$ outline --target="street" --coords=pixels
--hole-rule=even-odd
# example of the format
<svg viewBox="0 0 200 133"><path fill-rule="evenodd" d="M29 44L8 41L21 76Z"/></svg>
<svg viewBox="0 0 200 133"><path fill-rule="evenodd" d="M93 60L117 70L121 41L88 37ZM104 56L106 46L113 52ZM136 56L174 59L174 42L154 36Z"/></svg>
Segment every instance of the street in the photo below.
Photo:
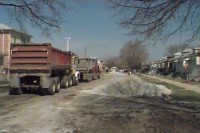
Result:
<svg viewBox="0 0 200 133"><path fill-rule="evenodd" d="M80 83L78 86L74 86L66 89L63 89L58 93L53 96L41 96L34 94L12 95L0 95L0 133L198 133L200 130L200 107L198 108L189 107L185 105L174 102L167 102L159 97L149 97L133 96L127 95L126 97L123 91L123 96L115 95L117 93L113 93L104 94L97 90L107 85L107 90L111 89L108 84L114 81L118 81L129 79L134 77L134 75L129 76L125 74L104 74L100 80L95 80L89 83L85 82Z"/></svg>

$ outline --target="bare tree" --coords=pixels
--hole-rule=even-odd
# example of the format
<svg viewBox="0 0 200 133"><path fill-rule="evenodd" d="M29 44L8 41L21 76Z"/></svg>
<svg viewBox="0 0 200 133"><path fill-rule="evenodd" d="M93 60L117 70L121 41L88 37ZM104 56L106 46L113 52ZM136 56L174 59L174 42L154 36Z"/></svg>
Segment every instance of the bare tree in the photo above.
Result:
<svg viewBox="0 0 200 133"><path fill-rule="evenodd" d="M143 45L140 41L134 40L136 41L130 41L124 44L123 48L120 51L119 57L120 61L124 66L125 67L129 68L130 69L138 67L140 67L142 63L145 63L143 62L147 61L148 57L148 52L144 44Z"/></svg>
<svg viewBox="0 0 200 133"><path fill-rule="evenodd" d="M191 45L188 43L184 43L182 44L176 44L168 46L166 50L166 55L172 55L176 53L176 52L180 52L187 48L191 48Z"/></svg>
<svg viewBox="0 0 200 133"><path fill-rule="evenodd" d="M108 68L115 67L119 67L117 66L118 58L116 57L107 57L104 59L104 63Z"/></svg>
<svg viewBox="0 0 200 133"><path fill-rule="evenodd" d="M8 14L12 21L17 22L22 30L26 29L25 28L26 23L30 23L33 27L37 27L41 29L45 35L49 36L50 35L50 31L60 29L60 25L63 21L63 17L62 19L63 13L67 12L66 7L66 2L65 2L62 0L0 0L0 7L5 10Z"/></svg>
<svg viewBox="0 0 200 133"><path fill-rule="evenodd" d="M173 35L179 31L180 31L181 34L183 30L185 32L190 32L191 37L190 35L186 40L190 40L198 38L200 35L200 1L198 0L108 0L111 4L112 7L116 10L117 10L117 15L120 15L124 17L122 17L122 21L120 24L124 27L130 30L130 33L136 35L140 35L138 36L144 35L145 38L165 39Z"/></svg>

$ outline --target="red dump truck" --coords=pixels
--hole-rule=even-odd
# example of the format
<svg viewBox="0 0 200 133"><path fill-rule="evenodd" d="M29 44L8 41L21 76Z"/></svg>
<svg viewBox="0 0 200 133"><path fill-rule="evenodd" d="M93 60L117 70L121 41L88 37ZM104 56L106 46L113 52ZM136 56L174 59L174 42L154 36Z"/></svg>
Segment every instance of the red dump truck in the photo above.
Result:
<svg viewBox="0 0 200 133"><path fill-rule="evenodd" d="M87 81L89 82L96 79L100 79L101 71L100 72L100 67L99 67L97 58L77 58L76 62L75 60L76 64L76 70L79 71L80 75L79 79L83 81Z"/></svg>
<svg viewBox="0 0 200 133"><path fill-rule="evenodd" d="M10 86L9 94L21 94L24 92L31 90L35 90L41 94L44 95L48 94L50 95L54 95L54 94L59 92L61 87L65 88L70 86L74 83L78 81L76 76L75 78L72 72L72 53L70 52L63 51L59 49L52 47L51 44L47 43L45 44L29 44L25 45L13 44L11 45L10 58Z"/></svg>

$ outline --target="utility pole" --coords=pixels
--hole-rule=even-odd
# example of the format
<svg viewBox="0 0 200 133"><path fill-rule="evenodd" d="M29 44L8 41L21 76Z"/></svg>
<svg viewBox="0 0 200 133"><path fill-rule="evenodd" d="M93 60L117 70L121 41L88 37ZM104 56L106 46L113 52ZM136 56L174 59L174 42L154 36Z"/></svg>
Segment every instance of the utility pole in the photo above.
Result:
<svg viewBox="0 0 200 133"><path fill-rule="evenodd" d="M67 51L69 51L69 39L70 41L71 37L65 37L65 38L67 41Z"/></svg>

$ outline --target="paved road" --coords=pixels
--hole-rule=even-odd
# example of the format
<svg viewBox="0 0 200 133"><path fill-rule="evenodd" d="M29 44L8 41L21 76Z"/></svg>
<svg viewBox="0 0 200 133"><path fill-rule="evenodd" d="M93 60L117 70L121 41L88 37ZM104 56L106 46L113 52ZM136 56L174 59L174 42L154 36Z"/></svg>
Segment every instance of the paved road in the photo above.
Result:
<svg viewBox="0 0 200 133"><path fill-rule="evenodd" d="M53 96L40 96L36 94L25 94L17 96L15 95L9 96L7 91L0 94L0 133L15 133L13 132L20 133L34 133L38 132L47 133L61 132L63 122L61 122L63 117L61 112L64 110L70 110L70 107L67 107L69 102L77 96L81 90L85 90L90 89L97 85L102 83L103 82L107 82L106 80L112 77L107 76L100 80L96 80L90 83L85 82L81 83L77 86L75 86L65 89L63 89L58 93ZM70 126L69 129L65 127L65 131L66 129L70 131Z"/></svg>

